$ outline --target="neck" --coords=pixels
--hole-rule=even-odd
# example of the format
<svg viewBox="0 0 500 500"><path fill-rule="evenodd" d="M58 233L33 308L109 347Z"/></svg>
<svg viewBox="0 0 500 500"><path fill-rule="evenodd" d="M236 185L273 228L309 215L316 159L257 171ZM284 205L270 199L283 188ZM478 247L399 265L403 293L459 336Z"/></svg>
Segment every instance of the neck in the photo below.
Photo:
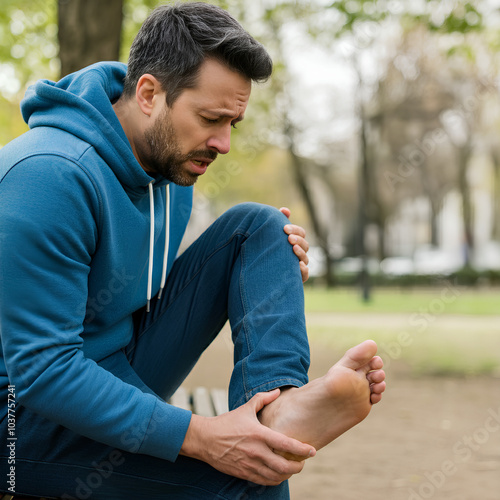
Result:
<svg viewBox="0 0 500 500"><path fill-rule="evenodd" d="M134 155L137 161L142 165L136 147L136 138L139 132L138 127L139 120L134 118L139 118L137 115L137 111L134 107L135 99L128 99L121 96L112 106L130 144Z"/></svg>

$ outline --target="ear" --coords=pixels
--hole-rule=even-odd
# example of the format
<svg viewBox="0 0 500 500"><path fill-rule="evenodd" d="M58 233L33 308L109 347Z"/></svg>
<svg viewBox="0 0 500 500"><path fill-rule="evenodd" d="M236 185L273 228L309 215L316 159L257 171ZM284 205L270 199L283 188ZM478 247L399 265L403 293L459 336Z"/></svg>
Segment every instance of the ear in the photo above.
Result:
<svg viewBox="0 0 500 500"><path fill-rule="evenodd" d="M153 111L159 100L160 96L162 96L163 101L165 92L162 90L160 82L153 76L149 74L144 74L139 79L136 88L136 99L139 107L144 114L148 116L152 115Z"/></svg>

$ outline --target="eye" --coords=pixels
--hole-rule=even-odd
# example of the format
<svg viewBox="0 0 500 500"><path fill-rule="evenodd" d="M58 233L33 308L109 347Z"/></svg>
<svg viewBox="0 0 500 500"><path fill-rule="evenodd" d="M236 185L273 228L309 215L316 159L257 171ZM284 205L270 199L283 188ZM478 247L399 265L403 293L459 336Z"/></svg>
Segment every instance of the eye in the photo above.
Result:
<svg viewBox="0 0 500 500"><path fill-rule="evenodd" d="M206 123L211 124L215 124L219 122L219 119L212 119L202 116L203 121Z"/></svg>

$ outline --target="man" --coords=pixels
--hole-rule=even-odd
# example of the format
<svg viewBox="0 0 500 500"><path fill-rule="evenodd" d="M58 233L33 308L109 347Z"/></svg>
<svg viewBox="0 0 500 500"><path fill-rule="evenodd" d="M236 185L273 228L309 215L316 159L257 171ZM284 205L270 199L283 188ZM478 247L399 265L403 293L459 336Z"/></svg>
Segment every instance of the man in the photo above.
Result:
<svg viewBox="0 0 500 500"><path fill-rule="evenodd" d="M243 119L253 82L268 79L273 65L264 49L224 11L208 4L193 3L156 9L142 27L132 47L128 68L118 63L97 64L56 82L41 81L28 90L21 112L32 129L0 151L0 283L2 422L2 462L0 491L41 496L110 499L137 498L288 498L287 479L302 469L304 460L368 415L371 404L379 401L385 386L382 363L371 340L353 348L323 377L308 383L309 354L304 320L302 278L307 278L307 244L303 230L287 223L287 217L271 207L244 203L223 214L181 257L175 258L191 211L192 185L218 155L229 153L231 127ZM206 419L166 403L229 317L235 349L235 364L229 387L230 413ZM15 400L15 414L7 408Z"/></svg>

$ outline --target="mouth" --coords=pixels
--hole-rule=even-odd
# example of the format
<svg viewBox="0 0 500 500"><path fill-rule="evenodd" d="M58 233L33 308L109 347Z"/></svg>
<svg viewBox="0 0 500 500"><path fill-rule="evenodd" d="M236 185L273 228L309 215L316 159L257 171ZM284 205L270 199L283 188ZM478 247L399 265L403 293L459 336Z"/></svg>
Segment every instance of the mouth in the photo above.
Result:
<svg viewBox="0 0 500 500"><path fill-rule="evenodd" d="M205 158L194 158L189 160L191 165L191 171L192 169L195 174L201 175L205 173L208 167L213 161L213 159Z"/></svg>
<svg viewBox="0 0 500 500"><path fill-rule="evenodd" d="M203 175L207 170L210 165L217 157L217 153L210 151L200 151L191 153L189 160L190 165L190 169L194 174L199 175Z"/></svg>
<svg viewBox="0 0 500 500"><path fill-rule="evenodd" d="M192 162L196 165L200 167L208 167L209 163L209 162L201 160L192 160Z"/></svg>

